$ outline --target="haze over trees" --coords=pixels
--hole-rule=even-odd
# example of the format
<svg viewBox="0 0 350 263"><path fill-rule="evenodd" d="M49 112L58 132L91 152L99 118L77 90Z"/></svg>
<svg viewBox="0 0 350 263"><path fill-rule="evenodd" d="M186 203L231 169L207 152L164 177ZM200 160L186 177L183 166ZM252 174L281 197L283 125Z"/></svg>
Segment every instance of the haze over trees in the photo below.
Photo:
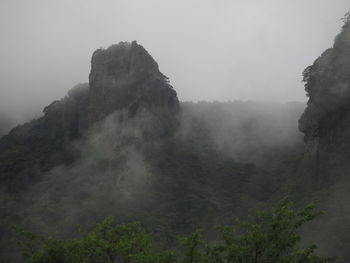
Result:
<svg viewBox="0 0 350 263"><path fill-rule="evenodd" d="M323 53L304 73L305 88L309 98L306 110L302 103L222 102L180 102L175 90L146 49L135 41L116 44L106 49L97 49L92 56L89 83L78 84L68 92L67 96L52 103L43 109L43 116L15 128L0 138L0 232L0 260L15 262L25 262L13 242L12 224L19 225L28 230L29 243L22 243L26 258L31 262L140 262L327 262L329 256L339 255L339 262L349 261L350 211L348 207L350 181L348 177L350 152L350 20L347 14L340 34L335 39L334 46ZM300 208L314 200L328 212L306 227L298 229L317 215L312 207L294 210L286 199L269 214L263 214L256 222L247 220L249 212L269 208L287 192ZM221 238L210 228L215 225L227 225L237 216L246 221L236 235L229 226L220 228ZM299 236L307 243L320 245L320 256L316 256L314 246L304 247ZM73 234L77 224L88 230L78 238ZM190 236L182 240L182 250L177 251L179 236ZM111 216L116 218L115 223L110 220L102 221ZM102 222L92 229L91 222ZM191 235L198 228L203 229L202 237L198 231ZM141 223L124 223L133 221Z"/></svg>

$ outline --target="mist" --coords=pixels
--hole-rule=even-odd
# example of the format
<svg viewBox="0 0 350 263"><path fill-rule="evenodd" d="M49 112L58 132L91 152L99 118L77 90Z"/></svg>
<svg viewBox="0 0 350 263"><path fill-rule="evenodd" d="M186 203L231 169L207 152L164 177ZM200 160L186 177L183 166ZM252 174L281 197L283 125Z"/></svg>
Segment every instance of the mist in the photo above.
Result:
<svg viewBox="0 0 350 263"><path fill-rule="evenodd" d="M230 1L106 0L48 1L2 0L0 4L0 157L0 198L1 210L0 229L1 259L22 259L12 242L13 234L8 226L16 223L32 231L57 237L71 237L77 223L87 227L112 215L118 223L139 220L165 247L172 247L179 236L189 234L198 228L207 229L214 225L231 223L234 217L248 218L250 212L267 207L287 192L300 205L316 200L329 214L302 233L310 243L319 242L323 254L350 258L347 251L349 211L346 205L349 198L349 169L350 121L349 86L350 52L350 14L341 19L350 8L349 0L313 0L307 1L267 0ZM203 233L211 238L210 230ZM332 232L336 237L328 239Z"/></svg>
<svg viewBox="0 0 350 263"><path fill-rule="evenodd" d="M242 213L236 206L236 201L229 203L225 200L219 205L216 200L224 187L220 183L223 176L234 177L237 190L233 195L241 200L243 194L247 199L240 204L243 210L255 203L260 196L248 197L251 192L257 194L263 187L266 194L279 188L274 181L284 179L282 172L286 165L280 166L279 162L284 159L298 156L302 150L302 134L297 131L297 121L304 108L303 103L262 103L237 101L224 103L201 102L197 103L182 103L177 126L170 137L158 135L149 138L149 134L159 129L159 120L152 114L145 112L125 122L129 114L124 111L116 111L94 126L80 139L72 141L68 146L68 153L73 156L74 162L59 164L45 173L38 173L30 181L23 193L18 193L16 203L6 198L2 201L3 207L15 213L19 224L37 232L45 234L49 233L59 237L70 236L76 227L77 221L81 225L88 226L109 216L115 216L118 222L127 222L131 220L140 220L152 230L157 223L164 224L172 230L181 233L177 228L180 222L189 215L176 212L177 207L184 202L200 211L206 206L217 207L203 218L199 217L195 222L200 225L207 225L212 221L224 222ZM197 166L206 160L206 155L212 159L214 170L203 171L207 175L201 179L202 171ZM227 206L232 207L226 213L226 217L219 217L221 206L228 210ZM254 190L248 185L239 190L245 184L244 180L255 181ZM232 162L231 172L221 161ZM179 213L175 219L169 220L168 213ZM192 223L185 223L185 229L192 230ZM183 192L182 200L177 198L178 191ZM217 168L223 169L225 175L221 175ZM212 181L210 186L205 185L206 180ZM219 164L212 158L219 158ZM192 187L188 194L187 187ZM277 159L276 152L280 155ZM197 195L204 199L198 199Z"/></svg>
<svg viewBox="0 0 350 263"><path fill-rule="evenodd" d="M136 40L147 48L161 66L161 71L166 74L177 91L181 100L188 101L199 101L256 100L286 102L287 101L306 101L301 80L301 71L326 48L332 45L334 36L339 30L341 23L340 19L350 7L347 0L279 1L275 0L263 1L254 0L246 1L213 1L162 1L158 0L146 1L116 1L104 0L100 1L84 0L73 1L15 0L3 0L0 4L0 32L1 36L0 63L0 112L15 123L20 123L41 115L42 109L53 101L64 96L71 87L78 83L87 82L91 55L95 49L123 41Z"/></svg>

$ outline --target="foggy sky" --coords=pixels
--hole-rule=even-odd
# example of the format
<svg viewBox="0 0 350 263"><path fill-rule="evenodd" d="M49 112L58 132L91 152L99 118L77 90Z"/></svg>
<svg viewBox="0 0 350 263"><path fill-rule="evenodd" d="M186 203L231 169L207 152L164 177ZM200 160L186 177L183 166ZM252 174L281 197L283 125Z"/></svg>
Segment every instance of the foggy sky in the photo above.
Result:
<svg viewBox="0 0 350 263"><path fill-rule="evenodd" d="M167 0L0 0L0 113L10 114L18 119L32 116L53 100L61 98L75 84L88 81L91 54L95 49L123 41L136 40L147 49L159 64L161 71L170 78L171 83L177 91L180 100L217 100L221 101L234 100L306 101L301 75L304 68L312 63L326 48L331 47L335 36L340 30L342 24L340 20L350 8L350 0Z"/></svg>

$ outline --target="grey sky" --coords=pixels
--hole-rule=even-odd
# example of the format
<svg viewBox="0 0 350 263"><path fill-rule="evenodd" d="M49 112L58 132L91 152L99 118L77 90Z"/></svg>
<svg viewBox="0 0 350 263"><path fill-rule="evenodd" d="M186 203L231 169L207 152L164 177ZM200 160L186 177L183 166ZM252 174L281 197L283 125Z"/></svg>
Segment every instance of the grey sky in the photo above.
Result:
<svg viewBox="0 0 350 263"><path fill-rule="evenodd" d="M170 0L18 0L0 0L0 110L21 116L37 111L55 99L63 97L69 88L80 82L87 82L90 68L90 58L93 51L97 48L124 41L136 40L145 47L158 62L163 73L169 77L181 100L244 100L305 101L301 73L325 49L331 45L342 24L340 19L350 8L350 0Z"/></svg>

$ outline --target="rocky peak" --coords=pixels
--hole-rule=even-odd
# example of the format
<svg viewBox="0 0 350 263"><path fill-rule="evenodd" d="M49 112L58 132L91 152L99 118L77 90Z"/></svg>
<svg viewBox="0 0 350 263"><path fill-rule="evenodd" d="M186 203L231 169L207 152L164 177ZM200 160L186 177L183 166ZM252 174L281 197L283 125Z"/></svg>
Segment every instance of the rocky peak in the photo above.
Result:
<svg viewBox="0 0 350 263"><path fill-rule="evenodd" d="M147 108L147 110L153 112L159 108L163 111L177 112L179 106L179 102L176 93L168 82L168 78L161 73L157 63L145 49L135 41L131 43L123 42L113 45L106 49L99 49L94 52L91 62L91 71L89 77L90 90L89 99L88 118L90 124L100 120L112 112L118 110L127 110L132 116L141 108Z"/></svg>

